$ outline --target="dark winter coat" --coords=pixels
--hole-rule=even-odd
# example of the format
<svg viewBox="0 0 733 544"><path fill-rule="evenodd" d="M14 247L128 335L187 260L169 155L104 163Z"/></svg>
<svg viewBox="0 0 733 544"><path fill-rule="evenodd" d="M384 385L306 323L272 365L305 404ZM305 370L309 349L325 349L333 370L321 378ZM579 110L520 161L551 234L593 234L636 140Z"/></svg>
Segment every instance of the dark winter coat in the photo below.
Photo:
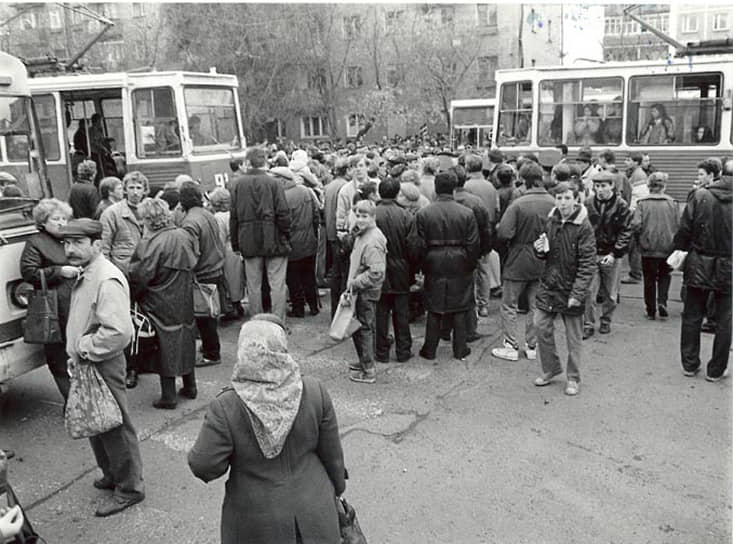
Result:
<svg viewBox="0 0 733 544"><path fill-rule="evenodd" d="M510 204L497 227L497 237L508 242L508 250L503 265L502 278L514 281L530 281L539 280L544 270L544 261L539 259L534 252L533 243L544 230L549 212L554 208L554 198L548 194L546 190L540 187L530 189L522 196Z"/></svg>
<svg viewBox="0 0 733 544"><path fill-rule="evenodd" d="M345 469L336 416L328 393L318 381L306 375L303 379L303 390L300 408L281 453L271 460L264 457L254 434L246 407L233 388L224 389L210 404L199 436L188 456L189 467L196 476L206 482L228 473L221 519L221 544L296 544L294 525L297 523L304 544L340 544L340 536L334 497L345 490Z"/></svg>
<svg viewBox="0 0 733 544"><path fill-rule="evenodd" d="M630 203L632 194L632 187L626 175L618 170L615 165L609 165L606 170L613 175L613 183L616 190L617 194L621 196L627 204Z"/></svg>
<svg viewBox="0 0 733 544"><path fill-rule="evenodd" d="M579 206L573 214L566 221L562 221L560 213L555 207L551 212L544 231L547 235L550 249L548 254L536 254L545 261L545 269L541 278L536 300L538 308L544 311L569 315L583 315L586 299L592 278L596 260L595 238L592 227L587 219L587 211L585 207ZM567 304L571 296L582 303L579 307L568 308Z"/></svg>
<svg viewBox="0 0 733 544"><path fill-rule="evenodd" d="M469 192L463 188L456 188L454 192L454 198L456 202L471 209L474 214L479 232L481 255L486 255L492 250L493 224L489 222L489 213L482 200L477 196Z"/></svg>
<svg viewBox="0 0 733 544"><path fill-rule="evenodd" d="M212 213L202 207L196 206L187 210L180 227L190 234L193 240L193 246L194 252L198 259L194 270L197 281L204 283L214 283L214 280L223 274L224 260L224 246L217 221Z"/></svg>
<svg viewBox="0 0 733 544"><path fill-rule="evenodd" d="M425 275L424 288L425 304L428 311L439 313L448 313L466 311L474 308L473 273L480 255L480 241L477 224L473 212L455 201L451 195L440 194L436 201L417 212L416 217L417 231L422 250L422 269Z"/></svg>
<svg viewBox="0 0 733 544"><path fill-rule="evenodd" d="M415 220L412 214L397 204L394 199L382 199L376 206L376 222L377 226L387 240L386 273L381 292L388 294L400 294L409 293L411 281L413 276L419 244Z"/></svg>
<svg viewBox="0 0 733 544"><path fill-rule="evenodd" d="M639 200L631 222L632 231L638 233L641 256L648 257L665 258L669 256L673 249L673 239L678 229L680 217L677 204L670 196L662 193L653 193Z"/></svg>
<svg viewBox="0 0 733 544"><path fill-rule="evenodd" d="M100 201L100 196L96 187L92 183L76 182L71 186L68 202L72 209L74 218L95 218L98 205Z"/></svg>
<svg viewBox="0 0 733 544"><path fill-rule="evenodd" d="M193 371L196 356L195 339L196 334L193 307L193 271L197 261L192 238L184 230L171 226L167 226L142 239L131 259L129 271L131 298L138 303L143 313L149 317L155 329L158 340L159 358L156 370L161 376L172 377L185 375Z"/></svg>
<svg viewBox="0 0 733 544"><path fill-rule="evenodd" d="M20 259L20 271L24 281L30 283L37 289L41 288L40 270L43 270L48 288L57 292L58 314L61 330L65 331L70 304L71 293L75 280L63 278L60 273L61 267L69 263L64 251L63 241L56 238L42 230L27 240Z"/></svg>
<svg viewBox="0 0 733 544"><path fill-rule="evenodd" d="M312 190L301 184L297 184L294 180L282 180L286 200L289 207L291 220L290 235L292 250L288 256L290 261L298 260L315 255L318 247L318 232L320 221L320 215L319 206L315 195Z"/></svg>
<svg viewBox="0 0 733 544"><path fill-rule="evenodd" d="M243 258L285 256L291 252L290 233L291 218L283 187L278 180L259 169L251 169L244 175L234 180L231 186L231 198L232 206L230 218L231 245L234 251L241 251Z"/></svg>
<svg viewBox="0 0 733 544"><path fill-rule="evenodd" d="M693 287L725 293L729 293L731 289L731 226L733 218L731 209L733 182L733 177L725 176L720 181L713 183L702 189L698 189L687 203L682 215L679 228L674 239L674 248L689 252L684 264L684 279L686 284Z"/></svg>
<svg viewBox="0 0 733 544"><path fill-rule="evenodd" d="M622 258L628 251L632 232L630 224L631 218L631 213L626 202L614 191L611 197L605 201L598 199L596 195L589 197L585 202L588 214L588 219L594 230L596 241L597 255L603 255L613 254L616 259Z"/></svg>

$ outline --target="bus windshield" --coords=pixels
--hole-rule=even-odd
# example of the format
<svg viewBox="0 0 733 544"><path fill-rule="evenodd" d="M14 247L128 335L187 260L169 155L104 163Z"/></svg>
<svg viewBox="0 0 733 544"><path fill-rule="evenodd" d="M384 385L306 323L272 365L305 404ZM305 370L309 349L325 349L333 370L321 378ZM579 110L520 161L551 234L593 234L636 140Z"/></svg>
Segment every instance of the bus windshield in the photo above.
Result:
<svg viewBox="0 0 733 544"><path fill-rule="evenodd" d="M218 149L227 150L239 148L239 138L235 107L234 92L232 88L206 87L185 87L184 92L184 97L191 141L193 145L194 151L209 151Z"/></svg>

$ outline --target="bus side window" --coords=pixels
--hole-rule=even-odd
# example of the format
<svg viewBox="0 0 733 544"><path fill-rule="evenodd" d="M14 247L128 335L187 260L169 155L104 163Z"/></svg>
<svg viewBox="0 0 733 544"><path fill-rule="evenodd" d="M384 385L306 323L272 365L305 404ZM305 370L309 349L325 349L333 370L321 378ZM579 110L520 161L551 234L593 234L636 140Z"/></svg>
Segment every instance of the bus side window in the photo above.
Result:
<svg viewBox="0 0 733 544"><path fill-rule="evenodd" d="M714 73L704 73L687 75L641 76L631 78L627 143L634 145L709 145L717 143L720 139L720 128L722 105L722 75ZM702 137L698 136L699 127L704 128Z"/></svg>
<svg viewBox="0 0 733 544"><path fill-rule="evenodd" d="M519 145L529 143L531 132L530 128L532 111L532 82L514 82L503 84L501 88L501 96L499 110L499 124L498 145Z"/></svg>
<svg viewBox="0 0 733 544"><path fill-rule="evenodd" d="M175 144L169 145L163 141L171 122L177 119L176 109L173 94L173 90L169 87L159 87L161 88L137 89L133 91L133 122L135 130L136 152L138 157L155 157L177 155L181 154L180 140Z"/></svg>

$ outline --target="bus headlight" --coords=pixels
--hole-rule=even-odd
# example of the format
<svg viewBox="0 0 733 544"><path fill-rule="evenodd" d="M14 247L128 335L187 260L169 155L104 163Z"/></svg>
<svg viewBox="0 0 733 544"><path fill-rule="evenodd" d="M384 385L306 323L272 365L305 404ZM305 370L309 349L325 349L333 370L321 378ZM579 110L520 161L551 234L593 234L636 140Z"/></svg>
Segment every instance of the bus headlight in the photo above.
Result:
<svg viewBox="0 0 733 544"><path fill-rule="evenodd" d="M34 286L26 282L20 281L13 286L10 291L11 301L17 306L21 308L27 308L30 296L30 295L34 290Z"/></svg>

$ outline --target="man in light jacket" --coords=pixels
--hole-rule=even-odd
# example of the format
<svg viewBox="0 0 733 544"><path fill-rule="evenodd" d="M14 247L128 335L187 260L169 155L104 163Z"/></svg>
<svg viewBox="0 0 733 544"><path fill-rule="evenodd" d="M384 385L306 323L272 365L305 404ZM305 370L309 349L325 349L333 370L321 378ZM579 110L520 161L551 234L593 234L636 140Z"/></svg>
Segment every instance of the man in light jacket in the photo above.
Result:
<svg viewBox="0 0 733 544"><path fill-rule="evenodd" d="M103 499L96 511L97 516L104 517L117 513L143 500L145 496L138 439L128 411L125 384L125 359L123 351L133 336L133 327L129 312L130 300L128 283L121 271L107 260L101 250L102 225L98 221L83 218L70 221L63 229L65 252L70 265L82 267L82 271L71 292L70 315L66 330L67 343L66 348L71 361L70 367L93 364L112 393L122 413L122 425L90 438L91 446L103 477L94 481L94 488L113 491ZM71 378L73 390L76 377L72 369Z"/></svg>

